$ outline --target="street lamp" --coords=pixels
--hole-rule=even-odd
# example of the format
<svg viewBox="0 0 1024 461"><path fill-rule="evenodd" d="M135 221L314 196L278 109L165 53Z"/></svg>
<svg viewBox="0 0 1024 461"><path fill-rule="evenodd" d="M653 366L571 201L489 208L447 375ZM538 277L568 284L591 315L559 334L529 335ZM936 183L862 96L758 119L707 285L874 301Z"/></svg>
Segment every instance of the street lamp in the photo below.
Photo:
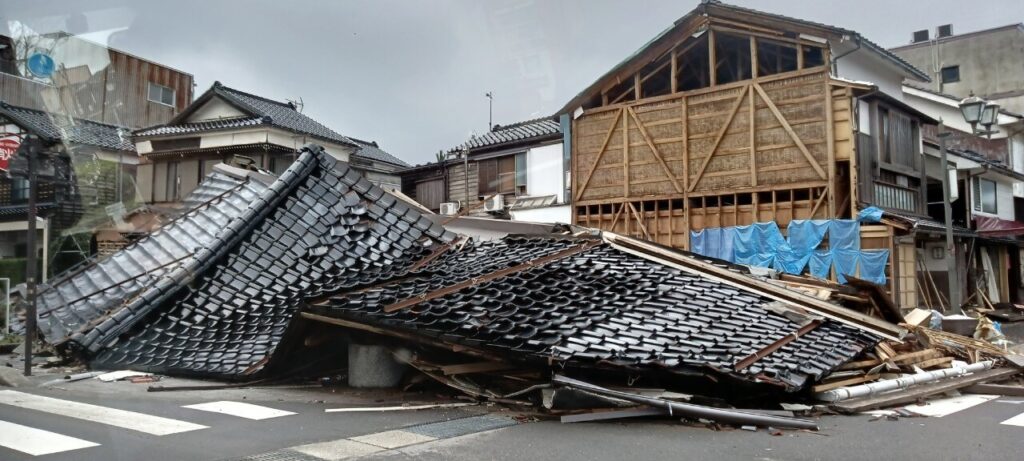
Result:
<svg viewBox="0 0 1024 461"><path fill-rule="evenodd" d="M991 130L991 126L997 124L1000 105L990 102L976 96L972 92L969 96L961 101L959 105L964 120L971 125L973 134L984 134L990 137L995 132ZM977 127L978 123L984 126L984 130L979 130Z"/></svg>

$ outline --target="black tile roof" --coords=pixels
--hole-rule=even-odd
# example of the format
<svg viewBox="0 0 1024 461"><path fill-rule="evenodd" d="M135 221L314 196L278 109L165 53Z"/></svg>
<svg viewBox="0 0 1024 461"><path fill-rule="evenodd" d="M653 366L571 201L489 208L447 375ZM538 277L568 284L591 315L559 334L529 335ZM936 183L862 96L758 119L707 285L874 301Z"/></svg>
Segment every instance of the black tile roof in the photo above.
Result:
<svg viewBox="0 0 1024 461"><path fill-rule="evenodd" d="M259 178L225 173L215 170L185 200L185 209L182 214L152 233L107 258L101 259L78 270L72 269L48 281L40 290L38 300L38 327L44 339L51 343L59 343L70 335L116 308L173 270L190 262L199 249L210 245L218 236L218 231L239 218L249 205L265 191L269 185Z"/></svg>
<svg viewBox="0 0 1024 461"><path fill-rule="evenodd" d="M131 134L128 128L53 114L42 111L12 105L0 101L0 116L10 119L15 124L52 143L65 142L71 144L87 145L115 151L135 152L135 147L131 140Z"/></svg>
<svg viewBox="0 0 1024 461"><path fill-rule="evenodd" d="M546 117L504 125L495 125L492 130L480 136L472 137L462 144L449 150L451 152L497 147L538 140L553 139L560 137L562 133L561 127L558 121L551 117Z"/></svg>
<svg viewBox="0 0 1024 461"><path fill-rule="evenodd" d="M478 243L446 253L405 278L367 290L345 292L310 307L313 312L380 327L425 335L505 355L508 359L545 364L551 359L575 366L611 365L624 367L725 373L748 381L775 380L796 389L820 377L878 341L878 337L829 321L746 368L736 372L736 363L803 326L768 308L772 300L707 278L686 273L601 244L570 257L478 284L389 314L383 307L541 257L594 241L587 239L511 236L504 239Z"/></svg>
<svg viewBox="0 0 1024 461"><path fill-rule="evenodd" d="M206 92L198 98L187 108L168 123L164 125L141 129L134 133L139 136L149 136L222 130L259 125L267 125L310 136L322 140L346 145L357 146L352 140L334 131L313 119L297 111L292 103L276 101L225 86L218 81ZM246 114L246 116L220 120L186 123L185 120L197 109L213 97L219 97Z"/></svg>
<svg viewBox="0 0 1024 461"><path fill-rule="evenodd" d="M408 163L379 148L376 142L369 142L353 138L349 138L358 145L359 149L354 155L358 157L362 157L373 160L387 163L407 168L411 166Z"/></svg>
<svg viewBox="0 0 1024 461"><path fill-rule="evenodd" d="M123 309L97 323L95 329L75 335L72 349L92 357L92 366L102 368L128 368L158 372L233 379L258 375L270 363L305 298L323 293L355 289L404 275L415 260L426 255L431 246L455 237L438 226L318 148L304 148L298 159L241 216L251 219L238 226L226 226L214 242L196 256L197 263L164 276Z"/></svg>

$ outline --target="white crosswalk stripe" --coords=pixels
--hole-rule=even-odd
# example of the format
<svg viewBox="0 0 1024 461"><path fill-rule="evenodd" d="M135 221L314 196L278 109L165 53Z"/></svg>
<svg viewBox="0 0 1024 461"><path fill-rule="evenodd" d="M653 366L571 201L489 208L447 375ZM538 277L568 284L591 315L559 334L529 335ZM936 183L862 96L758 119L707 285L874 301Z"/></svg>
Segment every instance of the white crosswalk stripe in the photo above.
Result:
<svg viewBox="0 0 1024 461"><path fill-rule="evenodd" d="M261 420L274 418L296 414L295 413L257 405L247 403L230 401L219 401L213 402L183 406L185 408L225 414L253 420Z"/></svg>
<svg viewBox="0 0 1024 461"><path fill-rule="evenodd" d="M41 396L10 390L0 391L0 404L4 404L83 420L160 436L208 428L207 426L140 413L78 402Z"/></svg>
<svg viewBox="0 0 1024 461"><path fill-rule="evenodd" d="M38 456L51 454L91 447L99 446L99 444L84 440L5 421L0 421L0 447L4 447L31 455Z"/></svg>
<svg viewBox="0 0 1024 461"><path fill-rule="evenodd" d="M1024 427L1024 412L1011 418L1001 422L1002 425L1008 425L1015 426Z"/></svg>

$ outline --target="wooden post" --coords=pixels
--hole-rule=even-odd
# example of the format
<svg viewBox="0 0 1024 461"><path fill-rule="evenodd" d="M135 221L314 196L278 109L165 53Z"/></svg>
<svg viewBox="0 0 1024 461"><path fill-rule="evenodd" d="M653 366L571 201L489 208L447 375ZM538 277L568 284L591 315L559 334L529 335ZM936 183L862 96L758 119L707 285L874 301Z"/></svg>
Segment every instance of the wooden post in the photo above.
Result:
<svg viewBox="0 0 1024 461"><path fill-rule="evenodd" d="M750 164L751 186L756 187L758 183L756 167L756 129L755 125L756 115L755 96L753 91L748 91L749 105L749 132L750 154ZM753 36L751 40L753 44Z"/></svg>
<svg viewBox="0 0 1024 461"><path fill-rule="evenodd" d="M832 219L836 218L835 184L836 180L836 169L834 131L834 121L832 87L829 82L829 77L826 73L824 77L825 83L826 140L827 160L828 184L828 218Z"/></svg>
<svg viewBox="0 0 1024 461"><path fill-rule="evenodd" d="M678 71L678 66L677 49L673 48L671 52L671 69L670 73L671 83L671 93L675 94L678 90L678 83L677 79Z"/></svg>
<svg viewBox="0 0 1024 461"><path fill-rule="evenodd" d="M710 86L715 86L717 82L717 76L716 65L717 63L715 46L716 42L714 29L708 29L709 65L709 70Z"/></svg>
<svg viewBox="0 0 1024 461"><path fill-rule="evenodd" d="M623 125L623 151L622 155L623 159L623 197L627 199L630 195L630 170L629 147L628 122L629 117L623 113L622 119Z"/></svg>
<svg viewBox="0 0 1024 461"><path fill-rule="evenodd" d="M642 82L641 81L641 77L639 71L634 75L634 101L638 101L642 98L641 86Z"/></svg>
<svg viewBox="0 0 1024 461"><path fill-rule="evenodd" d="M750 46L751 70L751 78L756 79L758 76L758 59L756 39L752 34L749 38Z"/></svg>
<svg viewBox="0 0 1024 461"><path fill-rule="evenodd" d="M798 43L796 46L797 68L798 70L802 70L804 66L803 51L803 45Z"/></svg>

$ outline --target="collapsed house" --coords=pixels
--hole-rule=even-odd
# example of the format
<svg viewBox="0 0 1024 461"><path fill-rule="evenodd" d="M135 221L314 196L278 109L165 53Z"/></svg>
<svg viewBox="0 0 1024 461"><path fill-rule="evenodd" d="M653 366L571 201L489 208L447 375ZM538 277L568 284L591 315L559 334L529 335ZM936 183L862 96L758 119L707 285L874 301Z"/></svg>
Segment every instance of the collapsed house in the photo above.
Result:
<svg viewBox="0 0 1024 461"><path fill-rule="evenodd" d="M39 328L46 341L99 369L126 368L177 375L243 380L273 375L290 349L301 346L304 327L312 319L392 336L414 337L419 344L448 345L546 369L599 369L622 373L649 373L683 381L700 375L797 392L884 338L903 334L898 327L841 309L816 311L813 298L781 287L767 288L737 267L620 237L585 233L581 235L511 236L487 242L473 242L457 236L314 147L306 147L294 165L278 178L219 167L192 196L193 207L157 232L89 268L60 277L40 291Z"/></svg>

